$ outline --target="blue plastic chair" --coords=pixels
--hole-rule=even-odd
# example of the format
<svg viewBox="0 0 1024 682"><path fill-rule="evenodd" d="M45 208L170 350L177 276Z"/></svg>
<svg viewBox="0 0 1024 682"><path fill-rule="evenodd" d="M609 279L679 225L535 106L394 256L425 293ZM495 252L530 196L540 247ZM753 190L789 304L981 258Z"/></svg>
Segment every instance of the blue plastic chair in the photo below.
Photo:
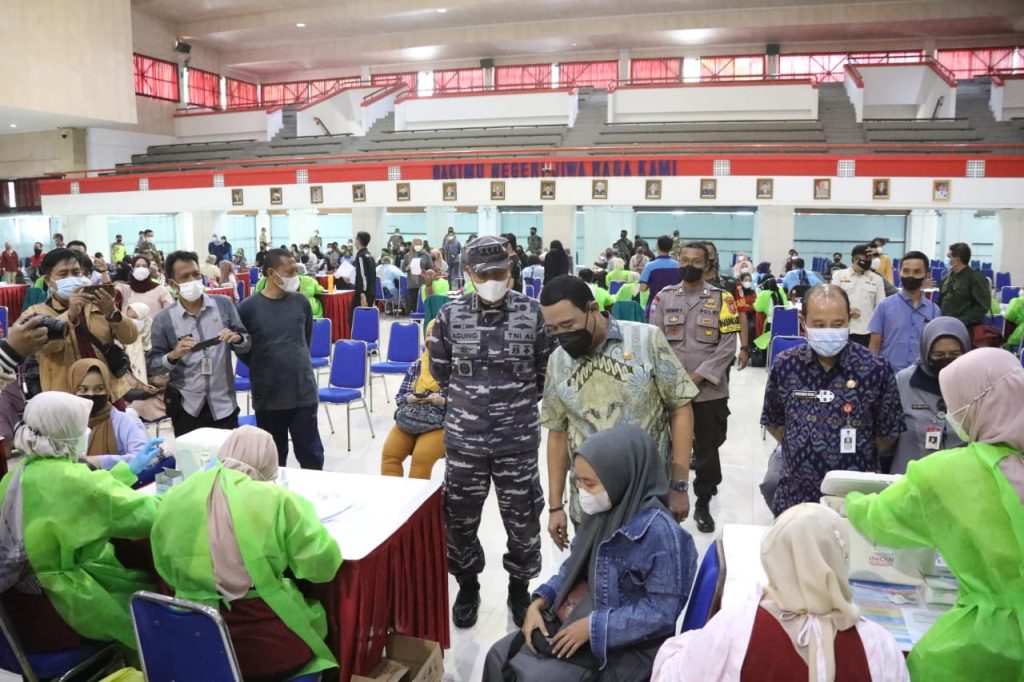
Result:
<svg viewBox="0 0 1024 682"><path fill-rule="evenodd" d="M201 604L149 592L141 591L132 596L131 605L135 634L146 682L173 682L183 680L205 680L209 682L242 682L242 676L226 624L217 610ZM320 679L320 674L312 674L293 678L289 682L314 682Z"/></svg>
<svg viewBox="0 0 1024 682"><path fill-rule="evenodd" d="M376 354L380 337L379 310L375 307L356 307L353 314L351 339L366 342L368 353Z"/></svg>
<svg viewBox="0 0 1024 682"><path fill-rule="evenodd" d="M535 289L533 285L529 284L524 284L524 293L528 298L535 299L537 298L537 294Z"/></svg>
<svg viewBox="0 0 1024 682"><path fill-rule="evenodd" d="M329 367L330 363L332 332L332 323L330 319L325 318L323 319L315 319L313 322L310 350L311 362L313 368L319 377L320 370Z"/></svg>
<svg viewBox="0 0 1024 682"><path fill-rule="evenodd" d="M261 276L260 268L256 267L250 267L249 271L250 275L250 280L252 287L255 287L257 283Z"/></svg>
<svg viewBox="0 0 1024 682"><path fill-rule="evenodd" d="M414 321L418 322L422 322L425 318L424 305L424 300L422 295L417 295L417 307L416 311L412 312L409 317Z"/></svg>
<svg viewBox="0 0 1024 682"><path fill-rule="evenodd" d="M1014 299L1020 296L1021 287L1009 286L1005 286L1000 289L1000 302L1003 304L1009 304Z"/></svg>
<svg viewBox="0 0 1024 682"><path fill-rule="evenodd" d="M328 404L346 405L347 435L347 448L351 452L351 411L353 402L359 402L366 414L372 437L376 438L369 412L369 408L363 394L367 381L367 350L365 342L357 340L340 340L335 342L328 387L319 389L319 398L324 407L332 434L335 433Z"/></svg>
<svg viewBox="0 0 1024 682"><path fill-rule="evenodd" d="M686 610L682 626L682 632L700 629L704 627L708 621L719 609L724 585L725 574L721 569L724 562L721 541L717 539L707 550L699 568Z"/></svg>
<svg viewBox="0 0 1024 682"><path fill-rule="evenodd" d="M247 413L251 411L251 385L249 367L239 358L236 362L234 383L236 392L246 392L246 397Z"/></svg>
<svg viewBox="0 0 1024 682"><path fill-rule="evenodd" d="M794 337L799 335L799 314L797 309L786 309L780 306L775 306L772 311L771 322L771 335L773 338L777 336L787 336Z"/></svg>
<svg viewBox="0 0 1024 682"><path fill-rule="evenodd" d="M255 415L243 415L238 417L238 422L239 426L258 426L257 419Z"/></svg>
<svg viewBox="0 0 1024 682"><path fill-rule="evenodd" d="M237 292L238 301L240 302L245 299L245 287L244 282L237 282L236 286Z"/></svg>
<svg viewBox="0 0 1024 682"><path fill-rule="evenodd" d="M369 385L371 408L373 400L373 378L379 378L384 386L386 402L390 402L385 377L390 374L404 375L410 366L419 356L421 349L419 341L419 325L411 322L393 322L390 328L386 361L371 364Z"/></svg>
<svg viewBox="0 0 1024 682"><path fill-rule="evenodd" d="M1011 273L1007 272L997 272L995 275L995 288L999 290L1012 285L1011 277Z"/></svg>
<svg viewBox="0 0 1024 682"><path fill-rule="evenodd" d="M100 642L88 642L78 648L43 654L27 654L24 650L5 609L0 604L0 629L3 635L0 639L0 669L20 675L25 680L36 682L40 680L52 680L56 682L67 682L71 680L82 679L85 672L90 671L97 676L89 679L100 679L124 666L124 660L117 646Z"/></svg>
<svg viewBox="0 0 1024 682"><path fill-rule="evenodd" d="M617 280L610 283L609 288L609 292L612 296L616 295L625 283L625 282L621 280Z"/></svg>
<svg viewBox="0 0 1024 682"><path fill-rule="evenodd" d="M6 306L0 306L0 338L6 337L8 328L9 311Z"/></svg>
<svg viewBox="0 0 1024 682"><path fill-rule="evenodd" d="M776 336L771 339L767 360L769 369L771 368L776 357L783 352L807 343L805 338L798 336Z"/></svg>

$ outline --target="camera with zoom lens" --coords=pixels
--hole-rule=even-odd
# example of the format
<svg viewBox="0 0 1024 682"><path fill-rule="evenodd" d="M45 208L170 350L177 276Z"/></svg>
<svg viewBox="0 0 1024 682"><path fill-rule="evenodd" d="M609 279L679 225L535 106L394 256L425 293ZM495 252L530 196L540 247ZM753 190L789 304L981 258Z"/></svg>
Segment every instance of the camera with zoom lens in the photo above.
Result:
<svg viewBox="0 0 1024 682"><path fill-rule="evenodd" d="M49 317L42 317L40 325L48 330L48 340L60 340L67 336L69 328L67 321Z"/></svg>

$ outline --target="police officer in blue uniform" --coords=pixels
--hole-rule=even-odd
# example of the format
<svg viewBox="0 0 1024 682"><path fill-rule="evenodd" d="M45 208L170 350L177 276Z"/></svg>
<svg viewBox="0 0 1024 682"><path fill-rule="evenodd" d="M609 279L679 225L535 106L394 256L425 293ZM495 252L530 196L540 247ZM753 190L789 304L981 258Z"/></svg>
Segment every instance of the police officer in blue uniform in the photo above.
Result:
<svg viewBox="0 0 1024 682"><path fill-rule="evenodd" d="M468 243L462 252L465 275L473 281L475 291L441 308L428 343L433 377L447 390L448 404L445 425L446 464L444 509L446 524L448 568L461 586L452 611L455 627L465 628L474 626L480 602L478 576L485 566L485 556L478 538L481 511L493 480L508 541L503 563L510 576L508 601L516 626L521 626L530 602L528 581L540 574L540 526L543 498L538 469L540 435L538 402L542 395L546 366L554 342L545 332L539 302L510 289L510 265L506 238L485 236Z"/></svg>

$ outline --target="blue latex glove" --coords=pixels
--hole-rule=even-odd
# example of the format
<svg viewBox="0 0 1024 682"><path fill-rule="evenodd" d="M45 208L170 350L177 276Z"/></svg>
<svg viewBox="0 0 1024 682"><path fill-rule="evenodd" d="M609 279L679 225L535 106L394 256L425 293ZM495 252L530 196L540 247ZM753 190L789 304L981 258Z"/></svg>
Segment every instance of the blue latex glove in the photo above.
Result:
<svg viewBox="0 0 1024 682"><path fill-rule="evenodd" d="M140 452L132 458L129 464L131 471L137 475L148 467L151 462L161 454L160 445L164 442L164 438L155 438L147 441Z"/></svg>

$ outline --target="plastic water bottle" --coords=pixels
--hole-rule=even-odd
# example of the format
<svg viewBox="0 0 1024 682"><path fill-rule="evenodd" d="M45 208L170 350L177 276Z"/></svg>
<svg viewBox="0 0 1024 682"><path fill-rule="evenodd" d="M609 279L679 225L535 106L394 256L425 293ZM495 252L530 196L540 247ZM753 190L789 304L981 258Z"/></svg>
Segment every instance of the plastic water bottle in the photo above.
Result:
<svg viewBox="0 0 1024 682"><path fill-rule="evenodd" d="M201 472L206 470L210 460L210 452L205 450L201 452L199 458L199 471Z"/></svg>

